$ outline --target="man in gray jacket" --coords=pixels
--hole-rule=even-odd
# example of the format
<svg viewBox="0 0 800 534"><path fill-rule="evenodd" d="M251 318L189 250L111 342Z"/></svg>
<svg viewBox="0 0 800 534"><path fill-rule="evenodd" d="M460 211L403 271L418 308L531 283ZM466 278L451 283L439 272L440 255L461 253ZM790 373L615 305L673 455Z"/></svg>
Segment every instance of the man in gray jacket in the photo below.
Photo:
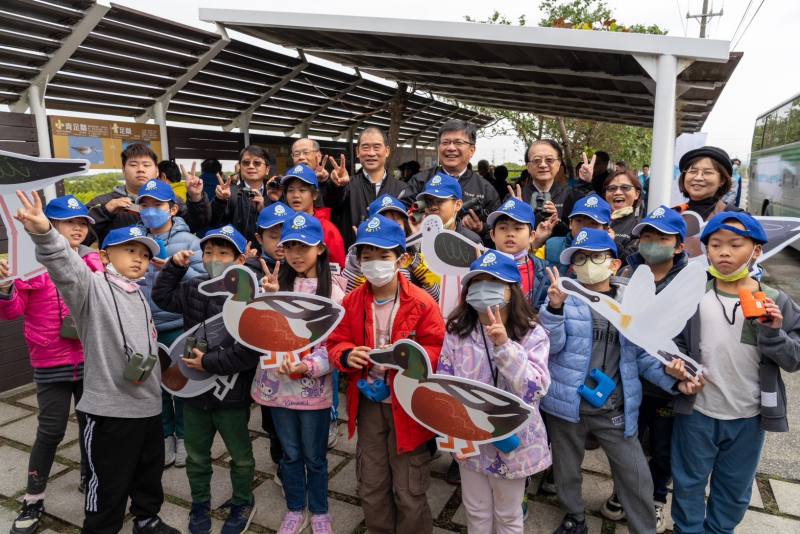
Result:
<svg viewBox="0 0 800 534"><path fill-rule="evenodd" d="M179 534L177 530L164 523L158 516L164 497L161 483L164 453L161 437L161 394L156 333L151 312L136 282L144 277L151 259L159 250L158 243L144 235L142 228L134 226L111 230L104 240L100 254L107 271L94 274L44 216L40 197L34 192L32 201L18 191L22 206L17 215L35 244L37 260L46 267L51 278L72 313L85 354L84 393L76 408L85 415L86 422L82 431L89 469L85 501L85 517L82 532L87 534L120 532L123 523L127 498L131 499L130 511L134 516L133 534Z"/></svg>

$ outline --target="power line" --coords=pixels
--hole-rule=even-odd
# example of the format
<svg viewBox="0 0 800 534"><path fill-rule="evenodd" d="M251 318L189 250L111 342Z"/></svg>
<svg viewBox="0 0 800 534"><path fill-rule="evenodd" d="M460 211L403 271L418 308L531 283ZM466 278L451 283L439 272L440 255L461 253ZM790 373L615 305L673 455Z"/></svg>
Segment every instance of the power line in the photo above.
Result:
<svg viewBox="0 0 800 534"><path fill-rule="evenodd" d="M679 0L675 0L676 4L676 7L678 11L679 18L683 32L684 37L688 36L687 35L687 27L683 17L682 11L680 5Z"/></svg>
<svg viewBox="0 0 800 534"><path fill-rule="evenodd" d="M744 36L759 12L765 1L766 0L762 0L748 23L745 27L735 44L731 48L731 50L735 49L741 41Z"/></svg>
<svg viewBox="0 0 800 534"><path fill-rule="evenodd" d="M741 27L748 13L753 2L753 0L749 0L746 9L745 9L735 30L730 39L731 42L733 42Z"/></svg>

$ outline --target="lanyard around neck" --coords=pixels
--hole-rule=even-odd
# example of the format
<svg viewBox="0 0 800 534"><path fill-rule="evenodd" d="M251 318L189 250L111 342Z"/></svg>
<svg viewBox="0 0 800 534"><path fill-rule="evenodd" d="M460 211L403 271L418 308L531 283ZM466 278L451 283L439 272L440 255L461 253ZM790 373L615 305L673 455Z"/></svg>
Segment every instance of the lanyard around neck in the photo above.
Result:
<svg viewBox="0 0 800 534"><path fill-rule="evenodd" d="M134 349L128 345L116 298L107 273L103 273L108 286L113 301L116 314L118 320L118 324L123 341L123 350L129 361ZM149 355L153 354L150 331L150 321L147 304L145 302L140 291L137 288L137 293L143 306L146 326L145 330L147 333Z"/></svg>
<svg viewBox="0 0 800 534"><path fill-rule="evenodd" d="M480 324L480 329L483 342L486 352L487 359L492 377L494 386L497 387L498 381L499 369L493 364L490 351L488 345L484 332L484 328L482 324Z"/></svg>

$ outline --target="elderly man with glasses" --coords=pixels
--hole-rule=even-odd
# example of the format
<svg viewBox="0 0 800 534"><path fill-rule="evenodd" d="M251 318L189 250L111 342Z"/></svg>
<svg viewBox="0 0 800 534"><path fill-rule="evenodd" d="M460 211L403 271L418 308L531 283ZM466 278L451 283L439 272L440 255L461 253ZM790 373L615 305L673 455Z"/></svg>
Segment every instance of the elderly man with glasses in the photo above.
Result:
<svg viewBox="0 0 800 534"><path fill-rule="evenodd" d="M423 189L426 183L438 172L442 172L458 180L462 190L464 204L470 207L461 221L464 226L480 235L487 245L493 246L488 235L488 228L485 222L488 214L497 209L500 204L499 195L492 184L468 167L470 161L476 150L477 129L475 125L461 120L448 120L440 129L438 135L438 148L439 166L424 170L418 173L409 180L406 194L402 200L410 203Z"/></svg>

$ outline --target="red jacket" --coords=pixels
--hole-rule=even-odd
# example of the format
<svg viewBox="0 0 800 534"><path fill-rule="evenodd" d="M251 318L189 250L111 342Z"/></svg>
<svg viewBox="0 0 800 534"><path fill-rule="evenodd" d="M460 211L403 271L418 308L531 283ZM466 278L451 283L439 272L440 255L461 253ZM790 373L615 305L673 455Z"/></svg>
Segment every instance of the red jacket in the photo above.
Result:
<svg viewBox="0 0 800 534"><path fill-rule="evenodd" d="M357 385L362 370L342 366L341 358L344 353L357 346L375 347L373 314L366 311L371 309L373 297L370 284L365 283L344 298L343 305L346 312L343 320L327 340L330 363L349 377L346 390L349 438L353 437L355 431L360 395ZM435 372L445 333L445 325L437 304L425 291L413 285L403 275L398 275L400 287L400 303L391 331L391 342L409 338L413 339L425 348L431 360L432 368ZM432 438L433 434L410 418L392 394L392 410L396 432L398 453L409 453ZM396 371L389 373L390 389Z"/></svg>
<svg viewBox="0 0 800 534"><path fill-rule="evenodd" d="M331 212L330 208L314 208L314 215L322 224L324 242L329 252L329 261L338 264L343 271L346 261L346 257L343 238L339 230L331 221Z"/></svg>

